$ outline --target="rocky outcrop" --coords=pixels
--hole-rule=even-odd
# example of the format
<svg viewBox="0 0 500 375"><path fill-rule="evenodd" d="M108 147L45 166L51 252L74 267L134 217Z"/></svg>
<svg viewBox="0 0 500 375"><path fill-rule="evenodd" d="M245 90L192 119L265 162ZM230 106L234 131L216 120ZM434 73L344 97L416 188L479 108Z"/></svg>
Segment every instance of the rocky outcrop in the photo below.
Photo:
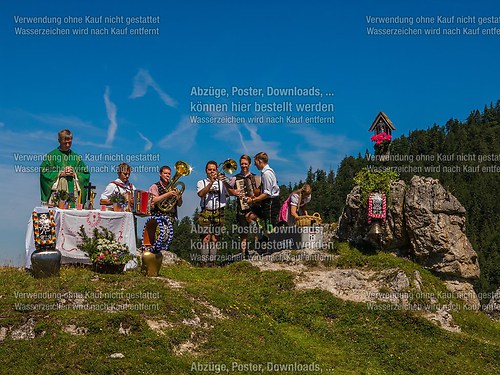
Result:
<svg viewBox="0 0 500 375"><path fill-rule="evenodd" d="M448 290L452 292L452 295L464 301L468 305L468 309L473 310L480 310L480 301L471 284L465 281L457 280L446 280L444 282Z"/></svg>
<svg viewBox="0 0 500 375"><path fill-rule="evenodd" d="M387 219L382 225L383 234L379 244L383 249L393 251L399 254L409 255L422 265L448 280L460 281L458 290L467 290L469 302L475 304L479 300L469 293L473 288L469 285L464 287L463 282L469 283L478 279L480 271L477 256L465 233L465 210L458 200L440 184L438 180L427 177L414 176L408 186L402 181L392 183L390 189L390 199L387 209ZM360 245L365 245L370 242L367 236L370 227L367 221L367 206L360 201L360 188L356 185L347 197L345 208L339 221L337 236L341 241L345 241ZM457 284L451 283L451 287Z"/></svg>
<svg viewBox="0 0 500 375"><path fill-rule="evenodd" d="M392 183L390 188L391 194L391 200L387 212L387 219L385 225L384 232L388 234L384 240L383 238L383 244L387 250L400 249L408 249L409 241L406 228L404 215L405 193L406 185L404 181L400 180Z"/></svg>
<svg viewBox="0 0 500 375"><path fill-rule="evenodd" d="M367 224L368 219L366 209L362 208L361 195L361 190L359 186L355 186L346 198L346 203L342 215L339 220L339 224L337 230L337 235L340 240L353 243L363 243L369 228Z"/></svg>
<svg viewBox="0 0 500 375"><path fill-rule="evenodd" d="M407 252L409 245L409 240L405 225L404 210L404 202L406 185L404 181L399 181L391 183L390 203L387 208L387 219L382 225L384 234L381 238L380 245L385 249L403 253ZM361 191L359 186L355 186L346 198L346 204L338 223L337 236L340 240L356 244L364 244L369 242L367 235L370 228L368 220L366 204L361 202Z"/></svg>
<svg viewBox="0 0 500 375"><path fill-rule="evenodd" d="M465 209L456 198L442 187L438 180L427 177L414 176L405 194L404 208L406 227L412 253L420 264L440 274L474 280L479 278L479 268L477 255L465 233Z"/></svg>

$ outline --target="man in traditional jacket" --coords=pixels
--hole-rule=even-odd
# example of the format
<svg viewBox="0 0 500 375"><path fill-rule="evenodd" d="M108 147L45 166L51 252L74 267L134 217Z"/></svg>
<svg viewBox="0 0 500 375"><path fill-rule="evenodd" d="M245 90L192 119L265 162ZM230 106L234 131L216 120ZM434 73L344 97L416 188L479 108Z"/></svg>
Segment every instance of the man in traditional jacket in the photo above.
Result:
<svg viewBox="0 0 500 375"><path fill-rule="evenodd" d="M79 198L78 194L80 194L80 203L84 204L87 193L85 187L89 184L90 174L80 155L74 152L71 148L73 137L71 131L66 128L58 132L58 138L59 146L46 155L41 165L40 176L41 202L48 202L51 194L52 190L65 190L75 195L78 203ZM78 190L79 186L80 192Z"/></svg>
<svg viewBox="0 0 500 375"><path fill-rule="evenodd" d="M177 219L178 215L177 211L177 207L181 206L183 202L182 198L182 194L180 194L175 190L166 191L166 187L167 188L171 178L171 168L168 166L162 166L159 171L160 180L149 187L149 193L153 194L154 198L152 200L153 207L152 211L152 215L162 216L165 215L169 217L173 221ZM170 198L170 199L175 197L177 199L176 203L171 210L167 212L161 211L158 207L159 203L164 200Z"/></svg>

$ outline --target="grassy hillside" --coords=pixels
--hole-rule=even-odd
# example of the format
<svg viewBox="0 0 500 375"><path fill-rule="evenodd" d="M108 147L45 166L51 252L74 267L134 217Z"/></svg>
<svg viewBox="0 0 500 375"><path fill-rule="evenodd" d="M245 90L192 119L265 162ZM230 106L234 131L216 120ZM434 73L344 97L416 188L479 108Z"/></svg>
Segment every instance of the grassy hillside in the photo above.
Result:
<svg viewBox="0 0 500 375"><path fill-rule="evenodd" d="M299 291L294 289L294 275L287 272L262 272L246 261L221 268L199 268L186 265L163 267L159 278L146 278L137 271L130 271L123 275L99 275L87 269L63 267L60 278L34 279L30 274L16 268L0 268L0 281L3 286L0 295L0 373L33 374L177 374L200 373L244 373L329 374L496 374L500 368L500 325L491 321L482 313L466 311L457 312L455 319L462 327L463 333L447 332L408 311L369 310L365 304L345 302L321 290ZM387 262L357 254L344 255L345 263L355 263L362 267L373 264L376 268Z"/></svg>

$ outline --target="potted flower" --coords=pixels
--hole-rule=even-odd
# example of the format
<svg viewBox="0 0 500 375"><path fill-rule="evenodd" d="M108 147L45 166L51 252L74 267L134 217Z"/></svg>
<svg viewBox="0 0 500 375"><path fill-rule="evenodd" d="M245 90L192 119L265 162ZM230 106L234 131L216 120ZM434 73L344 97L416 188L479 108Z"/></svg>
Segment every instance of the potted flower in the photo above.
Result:
<svg viewBox="0 0 500 375"><path fill-rule="evenodd" d="M117 212L123 212L124 208L127 204L126 200L124 196L118 192L113 192L110 197L109 199L110 201L113 205L113 210Z"/></svg>
<svg viewBox="0 0 500 375"><path fill-rule="evenodd" d="M79 234L81 238L81 243L77 247L88 256L92 263L95 270L101 273L122 273L126 263L135 257L129 253L128 245L119 243L115 239L114 233L101 226L101 229L95 228L93 229L92 236L88 236L82 224L80 227Z"/></svg>
<svg viewBox="0 0 500 375"><path fill-rule="evenodd" d="M371 141L375 142L375 146L374 144L375 150L377 155L384 155L388 153L391 140L392 140L392 136L384 132L381 132L381 133L374 135L371 137Z"/></svg>
<svg viewBox="0 0 500 375"><path fill-rule="evenodd" d="M76 202L76 198L73 193L69 193L68 191L64 190L58 190L54 192L53 193L51 199L54 206L56 206L61 209L68 209L70 205L71 204Z"/></svg>

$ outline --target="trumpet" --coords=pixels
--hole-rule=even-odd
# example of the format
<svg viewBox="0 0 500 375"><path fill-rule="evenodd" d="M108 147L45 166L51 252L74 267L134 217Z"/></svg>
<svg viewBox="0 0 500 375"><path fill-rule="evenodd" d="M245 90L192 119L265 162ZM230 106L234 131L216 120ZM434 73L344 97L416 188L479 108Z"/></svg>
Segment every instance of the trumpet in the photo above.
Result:
<svg viewBox="0 0 500 375"><path fill-rule="evenodd" d="M192 172L192 167L188 163L181 161L175 162L175 168L176 172L171 180L170 180L166 189L167 192L174 191L178 192L177 197L172 197L165 199L157 204L158 209L162 212L166 213L172 210L176 205L180 195L182 195L185 189L185 184L182 182L177 182L181 176L187 176ZM176 187L179 186L180 188Z"/></svg>

